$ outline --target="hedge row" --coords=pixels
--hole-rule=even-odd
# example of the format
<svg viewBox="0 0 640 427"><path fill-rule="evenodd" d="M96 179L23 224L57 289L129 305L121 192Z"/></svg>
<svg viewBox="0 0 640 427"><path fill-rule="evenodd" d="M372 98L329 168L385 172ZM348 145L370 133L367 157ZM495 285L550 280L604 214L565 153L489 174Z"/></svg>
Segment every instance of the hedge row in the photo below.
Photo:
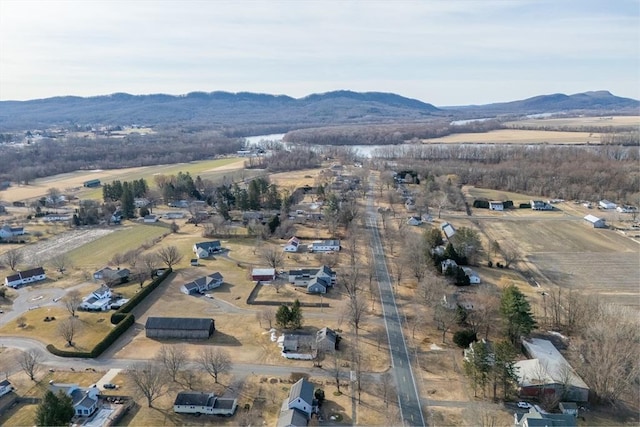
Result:
<svg viewBox="0 0 640 427"><path fill-rule="evenodd" d="M161 275L157 276L154 280L135 295L126 303L111 315L111 323L118 325L125 317L129 313L150 294L153 290L157 288L168 275L173 271L169 268L164 271Z"/></svg>
<svg viewBox="0 0 640 427"><path fill-rule="evenodd" d="M92 350L88 352L81 352L62 350L58 349L52 344L47 345L47 350L51 353L57 356L64 357L91 358L95 358L99 356L111 345L125 332L129 329L130 326L134 324L135 320L135 316L132 314L128 314L104 337L102 341L98 342Z"/></svg>

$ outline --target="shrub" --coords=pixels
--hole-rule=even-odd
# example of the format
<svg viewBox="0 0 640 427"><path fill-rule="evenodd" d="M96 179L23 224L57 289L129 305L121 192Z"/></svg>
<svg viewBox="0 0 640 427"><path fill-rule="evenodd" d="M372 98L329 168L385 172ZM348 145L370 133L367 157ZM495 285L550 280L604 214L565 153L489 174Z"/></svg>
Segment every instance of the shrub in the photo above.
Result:
<svg viewBox="0 0 640 427"><path fill-rule="evenodd" d="M454 334L453 338L453 342L457 345L462 348L466 348L473 342L477 341L476 333L472 330L468 329L465 329L458 331Z"/></svg>
<svg viewBox="0 0 640 427"><path fill-rule="evenodd" d="M111 324L118 324L122 319L116 314L125 314L129 313L141 302L155 289L159 286L162 282L173 270L169 268L164 271L164 273L158 276L150 283L139 292L120 308L111 316Z"/></svg>

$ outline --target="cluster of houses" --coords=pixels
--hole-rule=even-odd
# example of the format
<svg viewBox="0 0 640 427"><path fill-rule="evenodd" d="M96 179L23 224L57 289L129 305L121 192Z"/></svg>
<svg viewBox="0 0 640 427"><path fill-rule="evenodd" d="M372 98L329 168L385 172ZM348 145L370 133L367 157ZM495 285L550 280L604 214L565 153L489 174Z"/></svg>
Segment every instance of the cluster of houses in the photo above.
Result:
<svg viewBox="0 0 640 427"><path fill-rule="evenodd" d="M325 326L314 334L307 334L298 332L288 333L284 333L275 341L281 350L281 355L287 359L310 360L314 359L319 352L332 354L337 350L341 339L339 335L333 330Z"/></svg>
<svg viewBox="0 0 640 427"><path fill-rule="evenodd" d="M459 268L461 268L469 280L469 284L480 284L481 280L478 274L471 268L467 266L463 266ZM441 262L441 268L444 275L446 272L459 267L456 261L452 259L446 259ZM444 247L441 251L444 252Z"/></svg>

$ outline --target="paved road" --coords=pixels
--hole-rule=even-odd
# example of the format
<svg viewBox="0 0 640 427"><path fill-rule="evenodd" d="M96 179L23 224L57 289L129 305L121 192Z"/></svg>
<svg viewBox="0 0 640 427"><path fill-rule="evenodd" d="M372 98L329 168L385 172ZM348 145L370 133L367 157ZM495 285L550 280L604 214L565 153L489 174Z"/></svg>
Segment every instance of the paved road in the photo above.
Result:
<svg viewBox="0 0 640 427"><path fill-rule="evenodd" d="M401 320L395 301L391 281L386 264L386 260L378 228L377 217L373 204L372 194L370 191L367 210L367 228L371 234L372 251L381 298L381 303L387 331L390 349L392 366L395 376L401 413L404 424L410 426L426 426L423 415L416 383L412 370L409 354L403 334Z"/></svg>

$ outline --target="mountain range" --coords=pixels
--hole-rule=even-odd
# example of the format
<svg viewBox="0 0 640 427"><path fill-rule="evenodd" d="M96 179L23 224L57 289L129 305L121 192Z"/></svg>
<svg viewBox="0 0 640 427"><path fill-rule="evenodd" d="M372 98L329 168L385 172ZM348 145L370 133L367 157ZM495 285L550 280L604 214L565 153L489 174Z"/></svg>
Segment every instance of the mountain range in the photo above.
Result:
<svg viewBox="0 0 640 427"><path fill-rule="evenodd" d="M58 126L87 125L116 125L175 126L225 129L231 133L272 132L285 132L292 129L308 127L351 124L424 121L439 118L461 119L504 115L519 116L532 114L579 111L588 114L609 114L616 112L639 115L640 101L616 96L607 91L584 92L572 95L559 94L545 95L510 102L438 108L432 104L390 93L340 90L298 98L281 95L258 94L246 92L232 93L219 91L213 92L194 92L178 96L162 94L134 95L123 93L91 97L67 96L25 101L0 101L0 131L11 131Z"/></svg>

